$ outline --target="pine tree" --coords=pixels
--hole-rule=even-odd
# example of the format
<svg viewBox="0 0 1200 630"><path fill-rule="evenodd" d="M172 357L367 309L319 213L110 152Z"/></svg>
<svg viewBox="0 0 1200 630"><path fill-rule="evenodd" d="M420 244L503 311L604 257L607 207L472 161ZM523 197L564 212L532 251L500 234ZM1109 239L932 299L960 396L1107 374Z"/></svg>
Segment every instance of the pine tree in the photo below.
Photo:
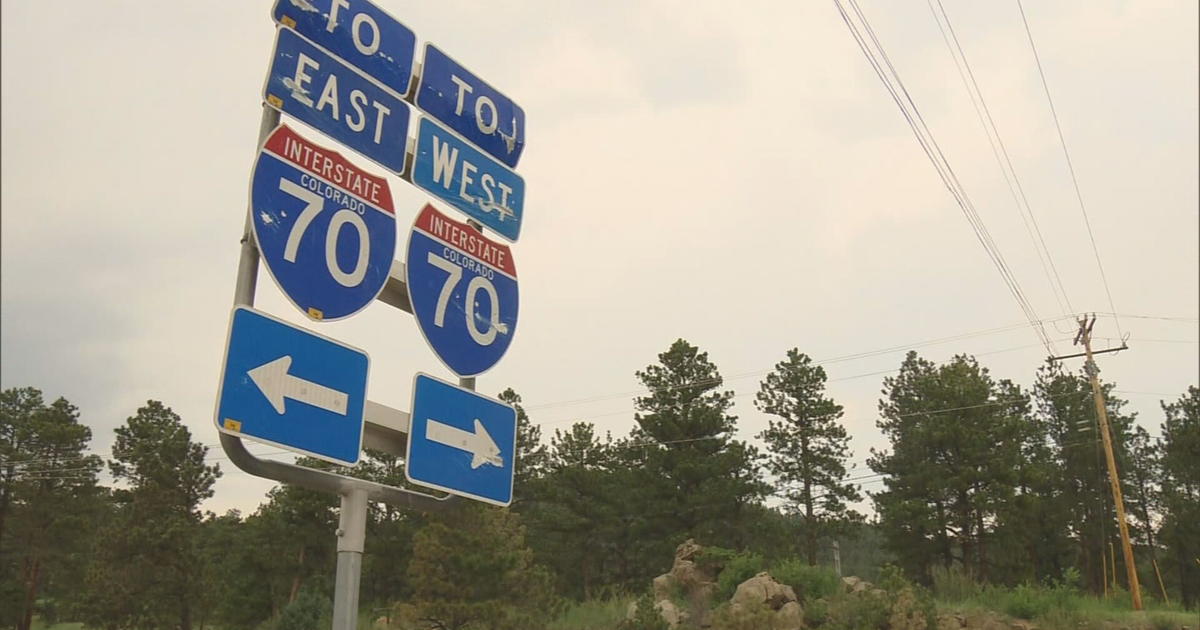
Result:
<svg viewBox="0 0 1200 630"><path fill-rule="evenodd" d="M77 409L62 397L48 405L43 402L42 393L35 388L16 388L0 392L0 564L0 620L20 630L29 630L39 599L70 599L78 575L82 573L86 538L80 534L95 516L103 497L96 480L102 464L100 457L85 454L92 432L80 423Z"/></svg>
<svg viewBox="0 0 1200 630"><path fill-rule="evenodd" d="M194 442L178 415L160 402L151 400L117 430L110 470L114 478L125 487L116 491L117 511L103 535L105 543L97 551L94 565L88 576L91 597L85 621L97 625L177 627L183 630L191 629L204 582L203 556L200 545L201 501L213 495L213 486L220 473L218 466L205 464L207 448Z"/></svg>
<svg viewBox="0 0 1200 630"><path fill-rule="evenodd" d="M654 501L644 508L668 554L671 547L689 537L702 541L723 541L729 546L743 546L745 541L741 526L746 506L758 502L766 490L755 467L757 452L743 442L733 439L737 418L729 413L732 406L732 391L720 391L723 381L716 367L704 352L680 338L665 352L658 355L660 361L635 374L649 393L635 399L637 427L631 436L645 454L643 473L645 487L655 489Z"/></svg>
<svg viewBox="0 0 1200 630"><path fill-rule="evenodd" d="M844 481L847 475L845 463L850 457L848 433L839 422L843 408L825 395L826 374L823 368L813 364L810 358L796 349L790 349L785 361L780 362L761 384L756 400L758 410L776 417L758 437L766 442L769 453L768 468L781 483L791 484L785 492L795 511L801 515L805 554L810 565L817 564L817 539L845 529L846 524L861 520L862 516L847 507L847 502L862 500L853 484Z"/></svg>
<svg viewBox="0 0 1200 630"><path fill-rule="evenodd" d="M1040 368L1034 387L1040 417L1046 423L1055 454L1059 487L1058 498L1068 517L1063 525L1078 543L1072 564L1080 569L1084 586L1094 593L1104 592L1105 570L1103 560L1111 545L1119 545L1115 512L1090 382L1083 370L1072 374L1056 363ZM1114 383L1107 383L1103 386L1118 471L1127 471L1130 464L1125 447L1131 439L1134 416L1121 410L1128 403L1113 394Z"/></svg>
<svg viewBox="0 0 1200 630"><path fill-rule="evenodd" d="M888 544L910 574L927 579L932 561L949 567L956 563L985 580L994 562L990 558L990 545L994 540L996 518L1015 493L1024 410L1028 408L1028 398L1009 382L996 383L973 358L961 355L939 367L909 352L897 376L884 378L884 399L879 402L882 418L876 424L891 441L891 452L873 452L868 462L875 472L887 475L886 490L873 494Z"/></svg>
<svg viewBox="0 0 1200 630"><path fill-rule="evenodd" d="M1162 427L1162 479L1164 522L1160 536L1169 549L1180 589L1180 596L1185 606L1191 608L1200 603L1200 555L1200 387L1190 386L1187 393L1174 402L1162 405L1165 417Z"/></svg>
<svg viewBox="0 0 1200 630"><path fill-rule="evenodd" d="M1062 581L1073 560L1074 543L1070 538L1070 513L1062 499L1061 471L1051 439L1049 424L1023 404L1020 411L1025 420L1020 425L1017 437L1020 456L1016 462L1016 490L1011 500L1001 506L998 515L995 549L996 567L990 576L994 582L1010 584ZM1006 400L1024 398L1016 387L999 395Z"/></svg>
<svg viewBox="0 0 1200 630"><path fill-rule="evenodd" d="M530 483L544 473L547 455L546 447L541 444L541 427L533 425L521 403L521 396L511 388L507 388L497 396L500 400L513 405L517 413L516 451L514 478L514 502L519 502L527 493Z"/></svg>
<svg viewBox="0 0 1200 630"><path fill-rule="evenodd" d="M1155 514L1161 513L1161 505L1159 449L1151 435L1141 426L1135 426L1128 443L1125 447L1130 467L1122 473L1123 490L1128 514L1132 517L1131 530L1131 537L1135 542L1140 537L1145 543L1145 547L1151 560L1157 563L1157 542L1155 534Z"/></svg>
<svg viewBox="0 0 1200 630"><path fill-rule="evenodd" d="M431 517L427 525L416 535L412 560L407 570L413 599L401 607L401 615L416 623L416 627L456 630L476 627L497 630L524 630L528 628L543 627L556 602L549 573L533 562L533 555L526 545L524 529L517 514L509 510L468 504L448 514Z"/></svg>
<svg viewBox="0 0 1200 630"><path fill-rule="evenodd" d="M632 472L622 464L611 436L597 436L593 424L578 421L567 430L557 430L551 440L545 474L536 483L535 498L521 512L529 527L531 545L540 562L553 570L564 593L577 598L590 598L602 586L621 586L638 582L629 569L637 564L640 547L629 524L632 513L641 503L630 499L636 487L632 482Z"/></svg>

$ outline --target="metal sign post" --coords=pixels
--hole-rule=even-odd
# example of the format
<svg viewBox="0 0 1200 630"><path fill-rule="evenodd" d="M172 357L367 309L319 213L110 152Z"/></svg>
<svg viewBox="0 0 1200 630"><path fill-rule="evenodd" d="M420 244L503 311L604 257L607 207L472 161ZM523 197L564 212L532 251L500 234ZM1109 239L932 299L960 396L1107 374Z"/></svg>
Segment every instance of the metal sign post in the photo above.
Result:
<svg viewBox="0 0 1200 630"><path fill-rule="evenodd" d="M524 112L516 103L431 45L426 45L424 77L415 72L416 34L368 0L276 0L271 14L279 26L265 86L256 162L242 236L231 319L214 418L223 450L233 464L248 474L340 496L333 630L355 630L369 501L430 513L445 512L463 504L458 494L499 505L511 503L515 454L515 409L474 392L476 377L503 357L515 329L518 303L516 272L508 246L482 237L482 222L509 241L517 241L523 216L524 180L513 171L524 147ZM366 399L370 357L362 350L253 310L260 257L286 297L313 322L351 317L376 299L415 316L438 355L458 377L459 387L437 380L436 393L420 398L421 413L397 410ZM281 112L312 127L468 215L469 230L444 216L437 226L460 230L453 261L426 251L413 278L435 288L434 315L428 314L429 288L410 292L408 268L394 257L396 216L386 179L363 170L332 148L320 146L280 122ZM254 456L241 441L245 437L350 466L366 447L405 457L408 474L411 434L418 433L422 442L417 452L452 451L452 468L438 461L416 473L426 485L452 493L443 497ZM422 118L417 140L406 135L414 104L450 128ZM466 283L457 289L438 276L430 285L428 265ZM466 319L444 318L448 302Z"/></svg>
<svg viewBox="0 0 1200 630"><path fill-rule="evenodd" d="M222 432L219 437L222 448L233 464L249 474L318 491L338 493L341 498L338 535L338 558L334 598L333 630L355 630L368 504L372 500L406 508L428 512L443 512L457 507L462 501L453 495L440 498L386 485L277 461L260 459L251 454L237 435ZM368 402L364 440L365 445L402 453L396 443L405 441L396 434L408 434L407 414ZM243 232L235 287L234 306L253 307L255 298L260 255L254 239L252 218L248 209ZM394 268L387 286L378 298L382 301L411 312L406 300L399 301L395 294L406 295L402 271ZM259 132L260 146L279 123L280 113L272 108L264 107Z"/></svg>

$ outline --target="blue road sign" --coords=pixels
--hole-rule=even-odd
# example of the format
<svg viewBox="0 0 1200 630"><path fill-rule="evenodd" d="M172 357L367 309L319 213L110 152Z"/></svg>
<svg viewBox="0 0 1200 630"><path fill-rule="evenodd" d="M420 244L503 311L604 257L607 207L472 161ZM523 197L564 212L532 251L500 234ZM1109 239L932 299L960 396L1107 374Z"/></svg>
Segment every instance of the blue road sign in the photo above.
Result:
<svg viewBox="0 0 1200 630"><path fill-rule="evenodd" d="M420 82L415 101L416 105L498 159L509 167L516 167L525 144L525 116L523 110L512 100L464 68L432 44L426 44Z"/></svg>
<svg viewBox="0 0 1200 630"><path fill-rule="evenodd" d="M369 361L365 352L287 323L246 307L236 307L232 314L219 392L215 420L220 432L249 438L344 465L355 465L360 455Z"/></svg>
<svg viewBox="0 0 1200 630"><path fill-rule="evenodd" d="M280 125L266 140L256 163L251 183L251 205L255 237L269 272L293 304L313 320L335 320L352 315L368 305L386 284L395 252L396 224L388 180L357 168L338 153L305 140L286 125Z"/></svg>
<svg viewBox="0 0 1200 630"><path fill-rule="evenodd" d="M478 375L495 365L508 349L515 332L519 307L518 281L512 254L507 245L488 239L467 224L454 221L427 204L416 219L410 237L406 261L406 281L410 302L420 331L441 361L456 374L465 377Z"/></svg>
<svg viewBox="0 0 1200 630"><path fill-rule="evenodd" d="M416 152L412 175L412 183L470 216L512 242L518 241L523 217L524 181L519 175L475 148L428 118L422 117L419 121Z"/></svg>
<svg viewBox="0 0 1200 630"><path fill-rule="evenodd" d="M408 105L346 64L287 28L279 28L273 59L264 90L264 101L270 106L300 120L397 173L404 171L409 118Z"/></svg>
<svg viewBox="0 0 1200 630"><path fill-rule="evenodd" d="M361 70L401 96L407 94L412 74L416 38L414 32L368 0L277 0L272 12L273 18L279 23L292 28L301 35Z"/></svg>
<svg viewBox="0 0 1200 630"><path fill-rule="evenodd" d="M501 506L508 506L512 500L515 458L516 412L512 406L424 374L417 374L414 380L411 420L406 459L406 476L410 482Z"/></svg>

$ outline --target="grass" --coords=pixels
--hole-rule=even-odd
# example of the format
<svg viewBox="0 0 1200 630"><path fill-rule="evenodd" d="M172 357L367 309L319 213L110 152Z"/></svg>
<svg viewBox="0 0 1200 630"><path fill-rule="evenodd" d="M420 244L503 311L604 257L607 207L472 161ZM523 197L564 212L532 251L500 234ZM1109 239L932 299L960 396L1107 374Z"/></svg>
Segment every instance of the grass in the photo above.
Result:
<svg viewBox="0 0 1200 630"><path fill-rule="evenodd" d="M548 625L546 630L613 630L625 617L629 604L637 599L631 596L618 596L602 600L589 600L581 602L573 602L564 610L560 616Z"/></svg>
<svg viewBox="0 0 1200 630"><path fill-rule="evenodd" d="M1105 599L1083 594L1067 586L1022 585L1012 588L985 586L966 587L958 579L951 579L949 592L938 593L937 601L940 612L955 612L973 614L984 614L988 611L1016 619L1031 621L1042 630L1077 630L1087 628L1127 627L1154 630L1175 630L1182 626L1195 627L1199 620L1195 611L1189 612L1177 606L1167 606L1150 598L1144 598L1145 610L1138 612L1133 611L1128 597L1112 597ZM935 576L935 592L938 581Z"/></svg>

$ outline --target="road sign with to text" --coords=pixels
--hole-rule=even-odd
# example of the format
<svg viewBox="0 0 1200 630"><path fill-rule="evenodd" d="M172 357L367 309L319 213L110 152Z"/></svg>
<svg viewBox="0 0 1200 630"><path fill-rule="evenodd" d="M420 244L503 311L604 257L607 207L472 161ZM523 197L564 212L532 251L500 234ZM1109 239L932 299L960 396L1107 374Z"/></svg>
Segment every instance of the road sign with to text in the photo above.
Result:
<svg viewBox="0 0 1200 630"><path fill-rule="evenodd" d="M420 82L415 100L416 105L510 167L516 167L525 144L525 116L522 108L511 99L463 67L432 44L426 44Z"/></svg>
<svg viewBox="0 0 1200 630"><path fill-rule="evenodd" d="M279 23L294 29L301 35L366 73L402 97L407 93L411 78L415 52L415 33L369 0L277 0L272 12L274 19Z"/></svg>
<svg viewBox="0 0 1200 630"><path fill-rule="evenodd" d="M381 87L329 53L287 28L279 28L273 59L264 90L263 100L270 106L302 121L396 173L404 171L410 107L397 96Z"/></svg>

